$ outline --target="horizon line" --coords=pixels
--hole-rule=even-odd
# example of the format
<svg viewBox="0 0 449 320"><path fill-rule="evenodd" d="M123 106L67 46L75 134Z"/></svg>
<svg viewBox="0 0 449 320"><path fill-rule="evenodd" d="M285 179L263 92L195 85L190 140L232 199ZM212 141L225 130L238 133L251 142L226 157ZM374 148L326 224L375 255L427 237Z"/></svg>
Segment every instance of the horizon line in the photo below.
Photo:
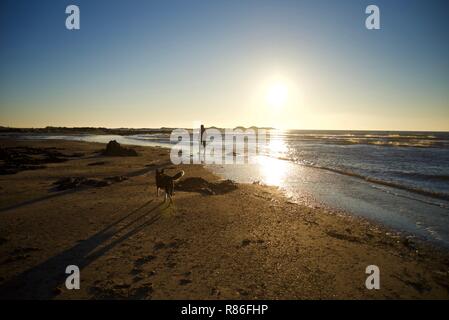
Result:
<svg viewBox="0 0 449 320"><path fill-rule="evenodd" d="M404 130L396 129L312 129L290 128L278 128L266 126L258 126L254 125L250 126L245 126L239 125L232 127L221 127L213 125L205 128L229 129L242 128L248 129L253 128L274 130L287 131L297 130L300 131L362 131L395 132L422 132L449 133L449 130L418 130L408 129ZM193 129L193 127L170 127L166 126L156 127L113 127L91 126L54 126L50 125L43 127L30 127L10 126L6 126L0 125L0 128L7 129L17 129L24 130L28 129L37 130L50 128L57 129L87 129L85 128L94 129L119 130L150 130L173 129Z"/></svg>

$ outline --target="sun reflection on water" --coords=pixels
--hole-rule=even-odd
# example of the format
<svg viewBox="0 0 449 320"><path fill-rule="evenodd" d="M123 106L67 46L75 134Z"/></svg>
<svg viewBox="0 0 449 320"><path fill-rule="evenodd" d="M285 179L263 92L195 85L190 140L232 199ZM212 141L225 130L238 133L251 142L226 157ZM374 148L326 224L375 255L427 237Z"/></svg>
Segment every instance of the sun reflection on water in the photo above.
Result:
<svg viewBox="0 0 449 320"><path fill-rule="evenodd" d="M269 141L267 147L267 155L259 155L257 159L257 163L262 177L265 184L278 186L282 187L285 183L288 171L288 162L283 160L288 150L287 146L284 140L283 135L278 132L274 134L272 133Z"/></svg>
<svg viewBox="0 0 449 320"><path fill-rule="evenodd" d="M284 140L284 135L282 131L278 130L274 130L270 132L270 137L267 144L267 154L268 154L273 157L283 157L288 152L288 148L287 145Z"/></svg>
<svg viewBox="0 0 449 320"><path fill-rule="evenodd" d="M287 162L282 160L267 156L259 156L257 161L261 175L265 184L279 186L283 186L286 177L287 171Z"/></svg>

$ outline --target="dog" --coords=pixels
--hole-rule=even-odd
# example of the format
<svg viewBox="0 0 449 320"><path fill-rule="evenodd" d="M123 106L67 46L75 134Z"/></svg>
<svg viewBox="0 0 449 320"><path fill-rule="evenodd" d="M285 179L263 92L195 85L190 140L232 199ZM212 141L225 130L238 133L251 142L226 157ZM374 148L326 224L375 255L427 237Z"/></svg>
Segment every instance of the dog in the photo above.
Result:
<svg viewBox="0 0 449 320"><path fill-rule="evenodd" d="M173 203L172 197L174 193L174 182L181 178L184 174L182 170L173 176L170 176L164 173L164 169L160 170L156 169L156 180L157 196L159 196L159 189L163 189L165 192L164 204L166 202L168 197L170 199L170 203Z"/></svg>

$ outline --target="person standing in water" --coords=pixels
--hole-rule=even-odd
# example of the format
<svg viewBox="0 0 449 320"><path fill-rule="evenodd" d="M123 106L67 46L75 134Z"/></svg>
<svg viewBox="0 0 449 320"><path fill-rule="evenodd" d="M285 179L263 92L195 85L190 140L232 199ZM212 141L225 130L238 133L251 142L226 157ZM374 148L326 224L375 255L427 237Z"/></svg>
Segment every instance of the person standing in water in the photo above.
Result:
<svg viewBox="0 0 449 320"><path fill-rule="evenodd" d="M204 161L205 159L205 150L206 144L205 129L204 125L201 125L200 130L200 155L201 153L201 146L203 147L203 151Z"/></svg>

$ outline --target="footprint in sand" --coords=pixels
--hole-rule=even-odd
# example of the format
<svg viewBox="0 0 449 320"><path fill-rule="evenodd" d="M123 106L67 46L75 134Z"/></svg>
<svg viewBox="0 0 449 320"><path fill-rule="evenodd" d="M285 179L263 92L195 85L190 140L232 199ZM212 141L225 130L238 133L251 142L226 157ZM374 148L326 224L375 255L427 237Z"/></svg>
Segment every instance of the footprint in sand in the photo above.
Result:
<svg viewBox="0 0 449 320"><path fill-rule="evenodd" d="M179 285L184 285L182 286L187 285L191 283L192 283L192 281L188 279L180 279L179 281Z"/></svg>
<svg viewBox="0 0 449 320"><path fill-rule="evenodd" d="M155 257L157 256L149 255L138 259L134 262L134 266L136 267L140 267L145 264L157 258Z"/></svg>
<svg viewBox="0 0 449 320"><path fill-rule="evenodd" d="M266 242L263 240L257 239L259 240L253 240L245 239L241 241L240 247L245 247L253 243L258 244L262 244Z"/></svg>
<svg viewBox="0 0 449 320"><path fill-rule="evenodd" d="M10 253L8 258L1 262L2 266L4 264L8 264L14 262L27 259L27 258L31 257L30 253L37 251L39 251L42 249L31 247L20 247L15 249Z"/></svg>
<svg viewBox="0 0 449 320"><path fill-rule="evenodd" d="M185 240L177 239L177 238L168 243L167 244L162 241L159 241L154 244L153 249L153 250L158 251L164 249L176 249L178 248L185 243Z"/></svg>
<svg viewBox="0 0 449 320"><path fill-rule="evenodd" d="M134 299L138 299L142 300L143 299L147 299L151 298L151 295L153 292L154 291L151 283L150 283L138 288L137 288L133 290L132 291L129 297L129 298Z"/></svg>
<svg viewBox="0 0 449 320"><path fill-rule="evenodd" d="M156 251L160 250L164 248L165 248L165 243L161 241L160 241L156 243L153 248Z"/></svg>
<svg viewBox="0 0 449 320"><path fill-rule="evenodd" d="M176 265L176 263L174 262L168 262L164 265L169 268L174 268Z"/></svg>

